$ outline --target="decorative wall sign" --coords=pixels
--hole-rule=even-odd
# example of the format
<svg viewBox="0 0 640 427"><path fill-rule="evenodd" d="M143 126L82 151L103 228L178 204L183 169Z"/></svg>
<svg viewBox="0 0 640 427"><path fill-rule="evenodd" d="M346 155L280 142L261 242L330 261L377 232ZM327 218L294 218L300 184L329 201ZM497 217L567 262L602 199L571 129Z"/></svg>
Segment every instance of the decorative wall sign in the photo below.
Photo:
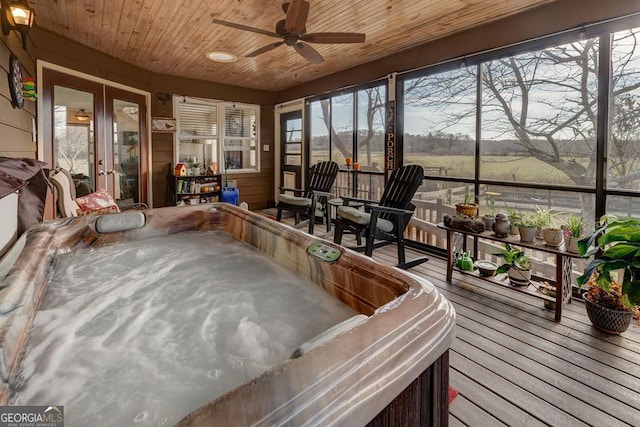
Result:
<svg viewBox="0 0 640 427"><path fill-rule="evenodd" d="M152 132L176 132L176 118L153 117L151 123Z"/></svg>
<svg viewBox="0 0 640 427"><path fill-rule="evenodd" d="M395 101L388 101L386 105L386 129L385 136L385 171L393 171L395 168L395 150L396 146L395 139L396 141L395 122Z"/></svg>
<svg viewBox="0 0 640 427"><path fill-rule="evenodd" d="M24 103L23 92L23 81L21 65L17 57L13 54L10 54L8 80L12 106L19 109L23 108Z"/></svg>

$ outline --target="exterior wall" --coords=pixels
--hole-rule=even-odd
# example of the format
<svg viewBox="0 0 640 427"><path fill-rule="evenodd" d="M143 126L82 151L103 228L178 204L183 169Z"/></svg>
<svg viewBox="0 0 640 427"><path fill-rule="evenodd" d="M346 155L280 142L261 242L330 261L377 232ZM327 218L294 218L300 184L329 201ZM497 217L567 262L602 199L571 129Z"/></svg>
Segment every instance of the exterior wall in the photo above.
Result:
<svg viewBox="0 0 640 427"><path fill-rule="evenodd" d="M261 145L267 144L272 148L274 143L273 120L273 93L153 73L146 71L42 29L34 28L32 32L36 50L36 58L74 70L152 93L151 94L151 116L174 117L171 100L162 106L155 95L160 92L198 97L257 104L261 106L260 134ZM229 178L237 180L242 202L246 201L252 209L264 208L272 197L274 185L273 170L273 150L266 152L261 151L261 173L229 174ZM170 170L169 163L173 163L173 134L151 133L151 186L154 207L166 206L167 198L167 175Z"/></svg>
<svg viewBox="0 0 640 427"><path fill-rule="evenodd" d="M424 67L451 59L458 58L524 41L574 28L578 28L583 25L640 12L640 2L625 0L560 0L518 15L452 35L435 41L399 52L369 63L333 74L277 93L275 103L280 103L335 90L340 88L376 80L395 72L402 72Z"/></svg>
<svg viewBox="0 0 640 427"><path fill-rule="evenodd" d="M19 59L22 65L22 77L32 77L36 75L33 43L29 40L27 51L23 50L19 33L12 30L9 35L5 36L0 32L0 88L0 156L16 158L20 157L29 158L37 158L37 147L32 134L32 121L36 115L36 103L25 99L23 110L12 108L7 76L9 67L10 54L14 53Z"/></svg>

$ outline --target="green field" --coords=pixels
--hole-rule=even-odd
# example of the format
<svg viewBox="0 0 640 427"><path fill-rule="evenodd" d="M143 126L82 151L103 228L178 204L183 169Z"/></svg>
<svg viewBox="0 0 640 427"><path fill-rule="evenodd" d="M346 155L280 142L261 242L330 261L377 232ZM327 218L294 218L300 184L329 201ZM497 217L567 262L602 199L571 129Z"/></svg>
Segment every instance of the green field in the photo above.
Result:
<svg viewBox="0 0 640 427"><path fill-rule="evenodd" d="M507 182L527 182L543 184L552 184L571 185L567 174L557 168L531 157L497 156L483 156L481 166L481 179L501 180ZM427 169L426 175L432 176L437 175L464 178L473 178L475 157L468 155L443 155L421 154L411 154L405 157L405 164L419 164ZM371 163L376 163L382 167L384 160L383 153L372 153ZM586 167L588 159L583 159L577 161ZM326 153L317 153L319 157L326 156ZM360 159L361 164L365 164L364 159Z"/></svg>

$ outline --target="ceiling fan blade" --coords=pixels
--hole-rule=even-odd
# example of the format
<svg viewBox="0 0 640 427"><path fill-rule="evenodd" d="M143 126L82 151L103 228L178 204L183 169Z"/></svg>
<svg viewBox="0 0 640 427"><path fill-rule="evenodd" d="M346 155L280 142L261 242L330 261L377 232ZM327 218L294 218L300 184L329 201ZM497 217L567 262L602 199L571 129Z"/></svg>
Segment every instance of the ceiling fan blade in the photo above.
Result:
<svg viewBox="0 0 640 427"><path fill-rule="evenodd" d="M247 57L255 57L261 54L265 53L278 47L284 44L284 41L280 42L277 42L267 45L252 52L244 56Z"/></svg>
<svg viewBox="0 0 640 427"><path fill-rule="evenodd" d="M287 33L300 34L304 32L309 10L309 3L305 0L292 0L287 9L286 13L285 28Z"/></svg>
<svg viewBox="0 0 640 427"><path fill-rule="evenodd" d="M252 32L269 36L277 38L281 38L283 37L273 32L268 31L248 26L231 22L215 19L214 18L213 23L233 28Z"/></svg>
<svg viewBox="0 0 640 427"><path fill-rule="evenodd" d="M311 63L316 64L323 62L323 58L315 49L308 45L300 42L297 42L294 47L297 52Z"/></svg>
<svg viewBox="0 0 640 427"><path fill-rule="evenodd" d="M312 43L328 44L351 43L363 43L365 40L365 34L361 33L352 33L330 32L324 32L322 33L315 33L307 34L301 37L301 39L307 42Z"/></svg>

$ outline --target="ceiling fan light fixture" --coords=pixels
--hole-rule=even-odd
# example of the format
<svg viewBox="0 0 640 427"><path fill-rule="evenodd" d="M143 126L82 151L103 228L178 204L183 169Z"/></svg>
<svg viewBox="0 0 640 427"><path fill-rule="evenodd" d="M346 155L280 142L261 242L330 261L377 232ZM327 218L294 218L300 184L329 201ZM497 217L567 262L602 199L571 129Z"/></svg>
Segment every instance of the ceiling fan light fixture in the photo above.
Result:
<svg viewBox="0 0 640 427"><path fill-rule="evenodd" d="M281 41L269 44L251 52L245 56L251 58L263 54L283 45L293 47L297 53L313 64L318 64L324 61L323 56L307 43L331 44L364 43L367 35L361 33L339 32L324 32L307 34L306 24L309 12L309 0L291 0L283 4L283 10L286 14L286 18L277 22L275 28L275 32L232 22L214 19L213 23L241 30L264 35L275 38L281 39Z"/></svg>
<svg viewBox="0 0 640 427"><path fill-rule="evenodd" d="M206 57L209 59L216 62L227 63L229 63L237 61L237 57L231 53L220 51L207 52Z"/></svg>

